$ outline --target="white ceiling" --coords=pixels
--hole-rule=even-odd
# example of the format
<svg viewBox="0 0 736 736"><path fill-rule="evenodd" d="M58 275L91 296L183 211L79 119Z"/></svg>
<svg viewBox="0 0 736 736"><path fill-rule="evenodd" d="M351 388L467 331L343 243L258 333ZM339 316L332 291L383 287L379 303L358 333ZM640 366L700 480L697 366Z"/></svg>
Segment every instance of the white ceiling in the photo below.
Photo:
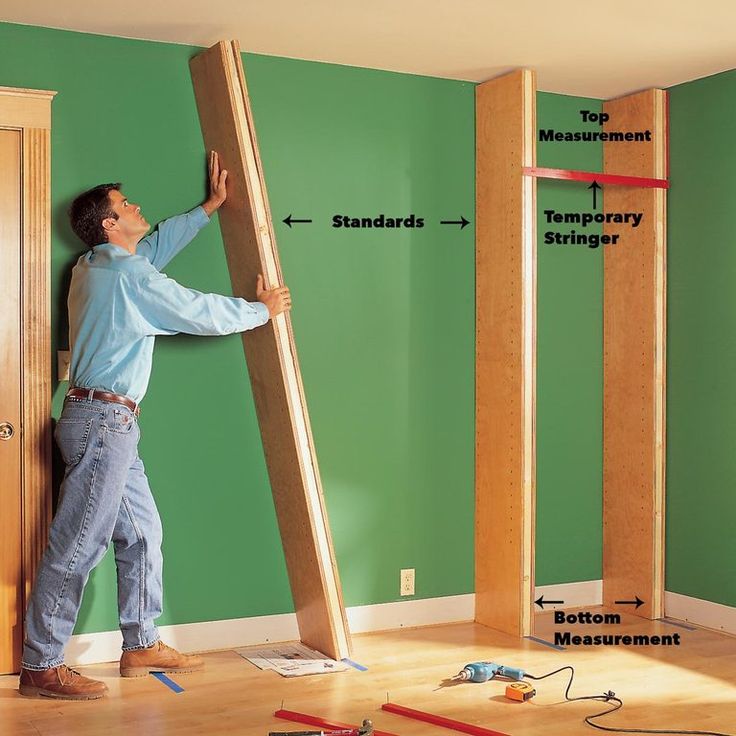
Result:
<svg viewBox="0 0 736 736"><path fill-rule="evenodd" d="M221 39L239 39L243 51L480 82L518 66L537 69L539 89L561 93L606 98L648 87L664 87L736 67L736 3L720 0L702 0L698 3L681 0L557 0L548 2L527 0L301 0L105 0L93 3L86 0L1 0L0 20L110 35L208 46Z"/></svg>

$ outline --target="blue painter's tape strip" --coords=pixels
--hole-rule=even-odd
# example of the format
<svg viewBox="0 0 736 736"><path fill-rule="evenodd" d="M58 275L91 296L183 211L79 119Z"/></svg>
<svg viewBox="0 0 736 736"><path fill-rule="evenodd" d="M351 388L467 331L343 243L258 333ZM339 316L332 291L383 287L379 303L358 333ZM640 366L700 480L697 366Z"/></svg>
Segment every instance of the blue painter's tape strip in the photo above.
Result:
<svg viewBox="0 0 736 736"><path fill-rule="evenodd" d="M366 671L369 669L368 668L353 661L347 658L343 658L342 661L360 671Z"/></svg>
<svg viewBox="0 0 736 736"><path fill-rule="evenodd" d="M180 693L184 691L184 689L161 672L152 672L151 674L176 693Z"/></svg>
<svg viewBox="0 0 736 736"><path fill-rule="evenodd" d="M532 636L526 636L525 638L546 646L554 649L560 651L566 650L566 647L552 643L542 639Z"/></svg>
<svg viewBox="0 0 736 736"><path fill-rule="evenodd" d="M666 618L657 619L657 621L670 625L681 628L691 631L697 631L697 628L688 625L680 622L671 620Z"/></svg>

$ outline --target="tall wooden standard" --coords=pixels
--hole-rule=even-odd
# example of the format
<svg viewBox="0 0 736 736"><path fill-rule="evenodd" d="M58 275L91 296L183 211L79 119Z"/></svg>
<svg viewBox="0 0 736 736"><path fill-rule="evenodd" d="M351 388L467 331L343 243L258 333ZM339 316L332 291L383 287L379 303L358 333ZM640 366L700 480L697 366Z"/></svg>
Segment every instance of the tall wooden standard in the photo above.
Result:
<svg viewBox="0 0 736 736"><path fill-rule="evenodd" d="M666 194L664 189L606 186L603 193L606 212L642 212L643 220L637 229L626 228L617 244L604 249L604 479L603 600L605 606L651 618L663 616L664 569L665 395L665 354ZM624 131L651 131L651 142L608 142L604 144L604 172L654 178L666 178L666 93L661 90L649 90L603 103L603 110L609 114L608 129ZM639 607L618 605L614 602L634 600L638 596L645 603ZM608 225L603 230L622 233L621 226Z"/></svg>
<svg viewBox="0 0 736 736"><path fill-rule="evenodd" d="M244 347L301 638L303 642L337 659L349 656L351 645L312 435L289 315L284 313L260 328L243 334ZM223 41L191 60L191 69L205 147L219 152L221 162L228 171L228 198L219 215L234 294L254 301L256 274L263 273L269 287L283 284L277 249L238 43Z"/></svg>
<svg viewBox="0 0 736 736"><path fill-rule="evenodd" d="M535 165L536 104L536 75L531 70L520 70L479 85L476 92L476 489L475 562L476 622L516 635L532 634L535 483L536 267L535 178L523 176L522 167Z"/></svg>

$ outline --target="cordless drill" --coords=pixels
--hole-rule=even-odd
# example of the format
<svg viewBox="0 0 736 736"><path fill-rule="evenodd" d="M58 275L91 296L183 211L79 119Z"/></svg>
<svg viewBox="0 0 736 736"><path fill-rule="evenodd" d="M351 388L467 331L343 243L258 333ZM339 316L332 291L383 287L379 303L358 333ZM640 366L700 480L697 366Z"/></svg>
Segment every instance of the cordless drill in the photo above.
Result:
<svg viewBox="0 0 736 736"><path fill-rule="evenodd" d="M466 665L459 673L452 678L452 681L467 681L481 683L486 682L497 676L504 677L514 680L520 681L524 678L525 674L523 670L502 665L491 662L475 662Z"/></svg>

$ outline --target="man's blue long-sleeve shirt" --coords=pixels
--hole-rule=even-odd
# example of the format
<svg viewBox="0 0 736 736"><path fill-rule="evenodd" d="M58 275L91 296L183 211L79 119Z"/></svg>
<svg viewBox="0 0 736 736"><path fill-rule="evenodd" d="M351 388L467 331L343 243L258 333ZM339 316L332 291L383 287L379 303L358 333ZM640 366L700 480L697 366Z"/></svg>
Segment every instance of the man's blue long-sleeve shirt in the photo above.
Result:
<svg viewBox="0 0 736 736"><path fill-rule="evenodd" d="M135 256L110 243L100 244L79 258L73 270L68 300L71 359L70 366L70 385L105 390L127 396L139 403L145 394L150 377L155 336L185 333L200 335L223 335L251 329L266 323L269 318L268 308L260 302L249 303L245 299L202 293L182 286L159 271L210 221L201 205L188 213L162 221L155 232L140 241Z"/></svg>

